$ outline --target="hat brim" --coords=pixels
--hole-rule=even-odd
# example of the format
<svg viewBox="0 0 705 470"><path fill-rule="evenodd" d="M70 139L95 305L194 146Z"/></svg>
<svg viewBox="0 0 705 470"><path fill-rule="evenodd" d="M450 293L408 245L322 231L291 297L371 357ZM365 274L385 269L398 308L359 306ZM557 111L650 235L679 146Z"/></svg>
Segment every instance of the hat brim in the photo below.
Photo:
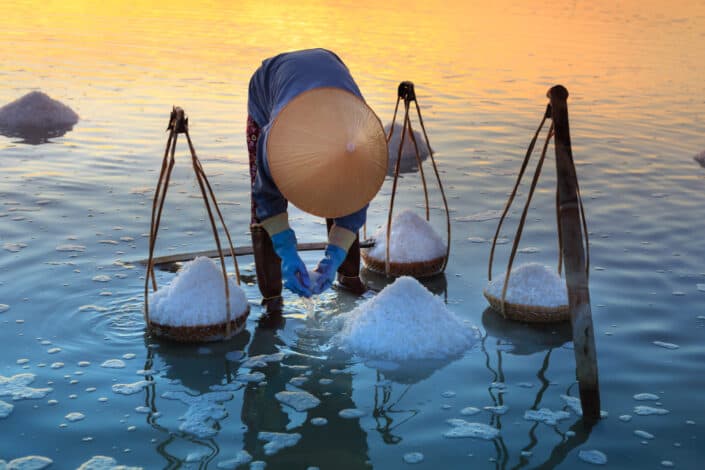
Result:
<svg viewBox="0 0 705 470"><path fill-rule="evenodd" d="M386 174L388 155L385 133L381 121L374 112L361 98L343 89L327 87L313 89L300 94L288 103L280 112L272 124L267 141L267 156L269 169L274 182L286 199L299 208L314 215L329 218L341 217L358 211L373 199L382 185Z"/></svg>

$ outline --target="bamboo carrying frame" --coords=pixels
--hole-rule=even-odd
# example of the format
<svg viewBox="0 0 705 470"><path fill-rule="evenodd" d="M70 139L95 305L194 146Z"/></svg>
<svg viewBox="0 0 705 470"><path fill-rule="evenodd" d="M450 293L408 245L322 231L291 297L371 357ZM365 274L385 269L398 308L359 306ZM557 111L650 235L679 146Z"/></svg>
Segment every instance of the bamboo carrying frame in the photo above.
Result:
<svg viewBox="0 0 705 470"><path fill-rule="evenodd" d="M489 293L487 289L483 289L483 294L494 310L506 318L525 322L542 323L566 321L570 319L570 311L569 304L553 307L547 307L507 302L506 297L512 267L523 230L529 208L543 165L549 143L554 134L554 124L553 120L547 134L541 154L536 166L529 191L515 235L504 281L501 297L497 297ZM539 135L546 120L552 117L552 108L550 102L530 143L512 191L508 199L494 235L488 266L488 281L492 281L492 268L496 244L504 220L513 202ZM562 273L563 257L563 235L560 221L559 208L559 189L557 184L556 191L556 209L558 240L558 265L557 270L560 277ZM587 261L585 268L586 276L589 271L589 250L587 226L582 201L576 179L577 198L583 234L585 238L585 253Z"/></svg>
<svg viewBox="0 0 705 470"><path fill-rule="evenodd" d="M429 277L443 272L447 265L450 249L451 237L450 216L446 197L424 124L419 105L415 94L414 83L405 80L398 85L398 95L392 121L387 139L388 144L393 134L400 100L404 100L405 112L395 167L392 191L387 223L385 260L381 260L370 257L367 250L361 250L361 257L367 269L389 276L401 276L406 275L418 278ZM411 124L409 109L412 100L415 105L419 123L423 132L425 142L439 187L446 213L447 243L445 255L436 259L413 262L394 262L390 260L390 240L392 225L392 219L397 186L399 176L403 145L407 131L413 144L423 187L425 200L425 213L426 221L430 220L428 191L418 145Z"/></svg>
<svg viewBox="0 0 705 470"><path fill-rule="evenodd" d="M204 342L228 339L238 333L244 328L246 319L249 314L249 305L233 319L231 318L230 291L224 257L216 224L208 197L210 198L227 237L235 271L237 285L240 286L240 273L231 238L211 186L207 179L200 161L197 156L188 132L188 120L183 109L174 106L167 129L169 132L160 173L153 200L149 242L149 257L147 263L144 291L144 317L148 330L156 335L180 342ZM210 325L178 326L162 325L151 321L149 314L149 284L151 279L153 291L158 290L154 270L154 252L163 208L171 175L175 162L175 151L177 139L179 133L185 134L191 155L194 172L206 207L217 248L224 282L226 317L226 321Z"/></svg>

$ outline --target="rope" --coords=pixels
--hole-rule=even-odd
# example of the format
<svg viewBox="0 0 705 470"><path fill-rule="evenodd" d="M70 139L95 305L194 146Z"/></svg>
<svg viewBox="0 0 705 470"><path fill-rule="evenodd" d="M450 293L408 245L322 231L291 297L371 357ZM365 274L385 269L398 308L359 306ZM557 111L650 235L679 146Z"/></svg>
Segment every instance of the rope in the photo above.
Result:
<svg viewBox="0 0 705 470"><path fill-rule="evenodd" d="M530 143L525 156L518 176L513 189L506 204L495 233L492 244L488 266L488 280L492 281L492 270L494 254L497 240L503 223L511 205L513 202L530 157L533 152L538 136L549 114L550 105L548 105L543 117Z"/></svg>
<svg viewBox="0 0 705 470"><path fill-rule="evenodd" d="M401 137L401 143L399 147L397 159L395 167L392 192L390 200L390 207L388 217L386 236L385 259L385 273L388 277L390 274L390 240L392 224L392 218L395 198L400 166L402 147L409 119L409 103L405 100L404 104L405 108L404 124L403 125ZM392 131L394 122L393 120L392 127ZM397 103L398 105L399 98L398 97ZM395 111L395 118L396 116L396 109Z"/></svg>
<svg viewBox="0 0 705 470"><path fill-rule="evenodd" d="M505 301L506 293L510 277L511 270L516 253L517 248L519 244L528 211L542 168L549 142L553 134L553 122L549 129L542 151L541 156L538 162L532 181L530 189L515 236L506 272L501 298L502 313L506 318Z"/></svg>

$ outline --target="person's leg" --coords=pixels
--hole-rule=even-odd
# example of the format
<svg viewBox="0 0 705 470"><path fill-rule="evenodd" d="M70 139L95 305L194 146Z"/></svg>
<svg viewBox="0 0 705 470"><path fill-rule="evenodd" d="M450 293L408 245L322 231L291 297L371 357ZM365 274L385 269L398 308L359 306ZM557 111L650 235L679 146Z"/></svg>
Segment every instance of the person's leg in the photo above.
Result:
<svg viewBox="0 0 705 470"><path fill-rule="evenodd" d="M349 250L346 257L338 270L337 277L338 283L347 290L359 295L365 292L367 288L360 278L360 254L359 233ZM328 232L334 223L332 219L326 219Z"/></svg>
<svg viewBox="0 0 705 470"><path fill-rule="evenodd" d="M263 298L262 303L268 313L280 312L282 307L282 296L281 261L275 252L269 235L259 223L256 214L256 203L251 193L251 222L250 227L257 280L258 286ZM253 188L257 172L256 159L257 142L260 135L260 128L252 118L248 116L246 133L251 181L251 188Z"/></svg>

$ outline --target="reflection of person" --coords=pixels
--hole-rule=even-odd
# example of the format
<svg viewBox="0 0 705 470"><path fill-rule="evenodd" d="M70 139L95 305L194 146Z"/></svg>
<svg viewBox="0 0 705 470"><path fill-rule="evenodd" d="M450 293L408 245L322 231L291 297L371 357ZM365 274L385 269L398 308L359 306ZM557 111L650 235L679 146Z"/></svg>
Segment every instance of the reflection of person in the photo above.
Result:
<svg viewBox="0 0 705 470"><path fill-rule="evenodd" d="M252 190L252 235L258 283L268 309L281 305L282 279L285 287L305 298L329 288L338 273L338 283L355 291L363 291L364 287L359 278L359 242L357 232L366 220L367 206L383 182L387 164L387 149L384 131L378 118L365 102L347 67L335 53L322 49L312 49L281 54L265 60L252 77L249 85L247 134ZM328 241L324 256L312 272L308 272L297 251L296 236L288 224L287 207L288 200L306 212L328 219Z"/></svg>

